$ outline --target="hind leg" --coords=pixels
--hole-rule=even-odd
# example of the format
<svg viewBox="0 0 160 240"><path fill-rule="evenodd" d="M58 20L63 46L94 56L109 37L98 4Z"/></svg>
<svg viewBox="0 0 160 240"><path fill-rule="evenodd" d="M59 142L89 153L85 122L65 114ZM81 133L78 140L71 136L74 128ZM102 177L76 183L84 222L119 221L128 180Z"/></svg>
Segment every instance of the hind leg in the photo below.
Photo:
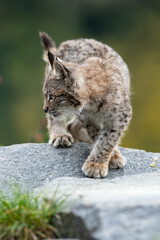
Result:
<svg viewBox="0 0 160 240"><path fill-rule="evenodd" d="M92 141L88 134L88 133L86 129L82 124L80 120L76 118L73 119L67 123L67 128L68 132L70 132L74 139L80 142L92 143Z"/></svg>
<svg viewBox="0 0 160 240"><path fill-rule="evenodd" d="M112 154L109 164L109 168L117 169L118 168L123 168L125 166L126 162L126 160L122 155L117 147L116 146Z"/></svg>

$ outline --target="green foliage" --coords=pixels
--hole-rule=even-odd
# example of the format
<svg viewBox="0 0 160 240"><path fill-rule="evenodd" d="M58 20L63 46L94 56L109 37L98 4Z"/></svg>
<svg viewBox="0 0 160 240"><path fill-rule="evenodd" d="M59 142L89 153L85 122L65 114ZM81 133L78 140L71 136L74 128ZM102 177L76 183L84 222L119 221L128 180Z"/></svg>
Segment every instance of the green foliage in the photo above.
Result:
<svg viewBox="0 0 160 240"><path fill-rule="evenodd" d="M65 202L65 198L58 199L56 200L54 196L53 199L49 200L43 199L39 199L39 197L28 191L23 191L16 185L12 188L11 197L5 195L4 192L0 191L0 240L38 240L48 238L58 237L59 234L56 228L50 224L51 217L53 217L54 222L58 223L59 219L59 214L62 210Z"/></svg>

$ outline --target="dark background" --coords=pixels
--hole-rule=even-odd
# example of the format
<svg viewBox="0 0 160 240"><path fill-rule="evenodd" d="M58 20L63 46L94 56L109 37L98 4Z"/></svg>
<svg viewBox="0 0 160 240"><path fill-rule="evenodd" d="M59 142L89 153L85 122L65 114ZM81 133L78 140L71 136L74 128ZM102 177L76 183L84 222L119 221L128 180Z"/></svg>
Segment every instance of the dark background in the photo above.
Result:
<svg viewBox="0 0 160 240"><path fill-rule="evenodd" d="M5 0L0 2L0 145L6 145L27 142L42 142L47 141L47 135L45 127L45 116L42 110L43 103L43 99L41 91L43 80L45 63L42 60L42 49L39 38L38 31L46 31L55 41L57 45L64 40L79 38L94 38L107 44L114 48L123 58L127 63L130 69L132 84L132 103L134 112L132 121L126 135L123 139L121 145L127 147L144 149L150 151L160 151L160 43L160 1L156 0L149 1L136 0L138 1L110 0L27 0L19 0L13 1Z"/></svg>

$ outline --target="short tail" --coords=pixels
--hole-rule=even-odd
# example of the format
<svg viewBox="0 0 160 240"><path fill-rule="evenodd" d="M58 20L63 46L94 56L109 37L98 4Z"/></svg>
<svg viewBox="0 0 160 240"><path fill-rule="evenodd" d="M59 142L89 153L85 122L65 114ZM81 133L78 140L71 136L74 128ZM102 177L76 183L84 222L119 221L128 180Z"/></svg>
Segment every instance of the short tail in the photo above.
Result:
<svg viewBox="0 0 160 240"><path fill-rule="evenodd" d="M56 50L56 46L55 42L50 38L52 37L49 37L47 33L43 32L41 32L39 33L41 41L41 42L43 46L45 51L44 50L44 54L43 58L46 62L47 61L47 57L48 51L49 51L54 54L55 54Z"/></svg>

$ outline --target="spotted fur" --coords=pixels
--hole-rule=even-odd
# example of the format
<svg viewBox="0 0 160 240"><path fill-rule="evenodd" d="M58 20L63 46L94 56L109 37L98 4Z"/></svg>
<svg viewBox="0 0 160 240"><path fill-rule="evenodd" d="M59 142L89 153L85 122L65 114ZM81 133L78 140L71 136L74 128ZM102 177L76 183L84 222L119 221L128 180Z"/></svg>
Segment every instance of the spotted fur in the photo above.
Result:
<svg viewBox="0 0 160 240"><path fill-rule="evenodd" d="M109 167L116 168L124 167L126 161L117 148L118 142L129 124L132 114L132 110L130 102L130 76L127 66L117 52L107 45L92 39L82 39L72 40L64 42L56 49L55 44L46 33L42 33L41 38L44 48L44 59L47 63L45 73L45 78L43 87L44 103L44 111L47 112L48 120L48 126L50 137L49 142L56 147L70 147L73 141L72 135L76 140L93 143L93 149L82 167L82 170L86 176L97 178L106 177ZM75 117L66 125L67 115Z"/></svg>

